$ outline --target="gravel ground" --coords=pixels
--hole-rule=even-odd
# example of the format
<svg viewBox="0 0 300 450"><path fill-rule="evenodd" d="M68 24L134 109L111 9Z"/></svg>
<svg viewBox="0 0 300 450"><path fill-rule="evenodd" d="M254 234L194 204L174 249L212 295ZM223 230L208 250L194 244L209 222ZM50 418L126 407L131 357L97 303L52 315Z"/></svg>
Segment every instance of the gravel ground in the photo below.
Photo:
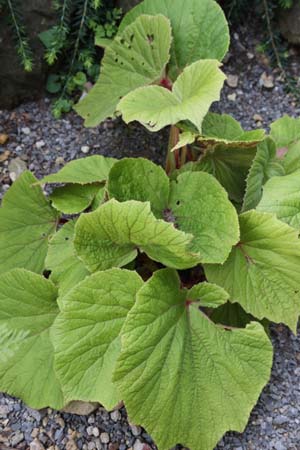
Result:
<svg viewBox="0 0 300 450"><path fill-rule="evenodd" d="M58 121L53 119L50 112L48 98L38 102L23 105L12 112L0 111L0 133L9 134L9 141L0 148L0 196L5 192L18 172L26 167L40 176L59 169L66 161L92 154L100 154L118 157L129 156L144 156L160 163L164 162L167 130L153 134L136 125L126 127L120 120L108 121L94 129L85 129L80 118L72 113ZM135 450L146 450L155 447L150 438L142 429L129 425L124 408L110 414L101 407L87 417L61 413L48 409L39 412L31 410L17 400L0 393L0 450L11 449L50 450L65 449L69 450L82 449L125 450L131 447ZM300 332L296 338L285 327L277 326L272 329L272 338L275 350L274 364L271 381L262 394L259 402L252 413L247 429L243 434L229 433L223 438L216 450L300 450ZM255 49L259 39L259 33L241 28L234 34L232 48L224 69L227 74L238 75L238 80L231 78L231 83L237 87L225 86L220 104L213 106L216 111L230 113L249 130L259 126L266 127L283 114L300 115L300 104L290 95L286 95L279 73L271 70L265 57L256 53ZM291 71L300 73L300 58L295 49L291 49Z"/></svg>

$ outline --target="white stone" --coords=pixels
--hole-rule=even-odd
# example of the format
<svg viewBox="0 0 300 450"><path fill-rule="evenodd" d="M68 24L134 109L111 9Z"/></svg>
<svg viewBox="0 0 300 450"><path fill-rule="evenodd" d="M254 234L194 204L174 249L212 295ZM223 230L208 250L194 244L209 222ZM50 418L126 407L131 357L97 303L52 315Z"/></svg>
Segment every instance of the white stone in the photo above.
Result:
<svg viewBox="0 0 300 450"><path fill-rule="evenodd" d="M143 450L144 444L145 443L143 443L138 439L137 439L134 444L133 446L133 450Z"/></svg>
<svg viewBox="0 0 300 450"><path fill-rule="evenodd" d="M46 145L44 141L42 140L38 141L37 140L36 145L35 143L37 149L40 149Z"/></svg>
<svg viewBox="0 0 300 450"><path fill-rule="evenodd" d="M81 148L81 152L85 154L89 153L90 149L90 147L88 146L82 146Z"/></svg>
<svg viewBox="0 0 300 450"><path fill-rule="evenodd" d="M107 444L109 443L110 439L109 434L105 432L104 432L100 434L100 439L102 443Z"/></svg>
<svg viewBox="0 0 300 450"><path fill-rule="evenodd" d="M22 133L26 135L29 135L31 132L30 128L26 127L22 128L21 129Z"/></svg>
<svg viewBox="0 0 300 450"><path fill-rule="evenodd" d="M114 411L110 414L111 418L114 422L116 422L121 419L121 415L119 411L117 410Z"/></svg>

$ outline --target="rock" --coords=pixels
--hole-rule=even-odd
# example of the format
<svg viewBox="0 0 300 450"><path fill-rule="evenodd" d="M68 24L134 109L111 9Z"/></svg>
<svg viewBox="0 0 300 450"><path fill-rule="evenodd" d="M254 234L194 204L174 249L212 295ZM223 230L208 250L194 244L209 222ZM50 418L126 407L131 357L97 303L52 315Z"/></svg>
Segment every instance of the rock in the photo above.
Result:
<svg viewBox="0 0 300 450"><path fill-rule="evenodd" d="M110 415L111 419L115 422L116 422L121 419L121 415L119 411L118 410L114 410Z"/></svg>
<svg viewBox="0 0 300 450"><path fill-rule="evenodd" d="M90 147L85 145L86 146L82 146L81 148L81 152L85 154L89 153L90 149Z"/></svg>
<svg viewBox="0 0 300 450"><path fill-rule="evenodd" d="M45 450L45 448L41 442L37 439L33 439L35 440L30 443L30 450Z"/></svg>
<svg viewBox="0 0 300 450"><path fill-rule="evenodd" d="M137 439L134 444L133 446L133 450L142 450L144 449L144 445L146 444L142 443L139 439Z"/></svg>
<svg viewBox="0 0 300 450"><path fill-rule="evenodd" d="M46 145L44 141L42 140L38 141L37 141L35 145L37 149L40 149Z"/></svg>
<svg viewBox="0 0 300 450"><path fill-rule="evenodd" d="M7 150L5 151L1 154L0 155L0 162L3 162L7 160L10 155L10 151Z"/></svg>
<svg viewBox="0 0 300 450"><path fill-rule="evenodd" d="M43 95L45 82L48 70L48 66L44 58L44 47L38 36L39 33L48 29L56 23L56 16L55 12L51 7L51 2L48 0L27 0L20 3L20 11L22 18L22 23L26 30L31 49L34 56L34 64L31 72L25 72L20 62L15 45L15 33L7 23L7 19L8 13L5 6L3 12L0 16L0 77L1 81L0 86L0 108L10 109L17 105L23 101L39 97Z"/></svg>
<svg viewBox="0 0 300 450"><path fill-rule="evenodd" d="M266 71L265 73L264 71L260 78L259 83L259 84L267 89L273 89L274 87L274 79L273 75L267 75Z"/></svg>
<svg viewBox="0 0 300 450"><path fill-rule="evenodd" d="M227 77L226 82L228 86L232 88L236 88L238 85L239 77L236 75L229 74L228 76L227 74Z"/></svg>
<svg viewBox="0 0 300 450"><path fill-rule="evenodd" d="M279 29L281 33L290 43L295 44L300 44L300 4L298 0L294 0L294 4L292 8L288 9L284 9L280 10L279 15Z"/></svg>
<svg viewBox="0 0 300 450"><path fill-rule="evenodd" d="M133 425L130 425L132 434L135 436L139 436L141 433L141 427Z"/></svg>
<svg viewBox="0 0 300 450"><path fill-rule="evenodd" d="M22 127L24 128L21 128L21 132L26 135L30 135L31 131L30 128L26 127Z"/></svg>
<svg viewBox="0 0 300 450"><path fill-rule="evenodd" d="M110 440L109 434L105 432L104 432L100 434L100 441L104 444L108 444Z"/></svg>
<svg viewBox="0 0 300 450"><path fill-rule="evenodd" d="M274 446L275 450L287 450L287 447L280 442L278 442L274 444Z"/></svg>
<svg viewBox="0 0 300 450"><path fill-rule="evenodd" d="M263 122L263 117L259 114L254 114L253 117L254 121L257 122Z"/></svg>
<svg viewBox="0 0 300 450"><path fill-rule="evenodd" d="M77 444L76 443L73 439L71 439L67 442L66 446L66 450L77 450L78 448Z"/></svg>
<svg viewBox="0 0 300 450"><path fill-rule="evenodd" d="M27 170L27 167L25 163L21 158L17 157L17 158L11 160L8 166L8 167L10 178L13 182L26 170Z"/></svg>
<svg viewBox="0 0 300 450"><path fill-rule="evenodd" d="M278 426L285 424L289 422L289 418L285 416L281 415L278 416L274 418L276 419L273 420L273 424L276 425L280 425Z"/></svg>
<svg viewBox="0 0 300 450"><path fill-rule="evenodd" d="M232 93L234 94L228 94L227 96L228 100L235 102L236 100L236 96L237 98L236 93Z"/></svg>
<svg viewBox="0 0 300 450"><path fill-rule="evenodd" d="M100 433L98 428L97 427L93 427L92 431L92 435L95 437L99 437Z"/></svg>
<svg viewBox="0 0 300 450"><path fill-rule="evenodd" d="M23 441L24 437L24 434L21 432L16 432L12 437L10 440L10 442L13 448L15 448L19 443Z"/></svg>
<svg viewBox="0 0 300 450"><path fill-rule="evenodd" d="M4 145L8 140L9 138L10 137L6 134L1 133L0 136L0 145Z"/></svg>
<svg viewBox="0 0 300 450"><path fill-rule="evenodd" d="M95 411L99 406L99 404L94 402L93 402L72 401L64 407L62 411L68 413L80 415L88 415Z"/></svg>

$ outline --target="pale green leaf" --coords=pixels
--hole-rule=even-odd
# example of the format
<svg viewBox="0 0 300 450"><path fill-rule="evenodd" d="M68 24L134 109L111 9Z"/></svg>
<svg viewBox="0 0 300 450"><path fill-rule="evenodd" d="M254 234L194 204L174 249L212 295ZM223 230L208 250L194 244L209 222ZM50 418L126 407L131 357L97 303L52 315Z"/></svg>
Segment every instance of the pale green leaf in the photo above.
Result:
<svg viewBox="0 0 300 450"><path fill-rule="evenodd" d="M245 213L240 216L241 239L239 244L235 246L226 262L222 265L205 265L205 271L208 281L216 283L229 292L231 300L240 303L244 310L259 319L267 318L269 320L277 323L282 322L286 324L295 332L300 311L300 295L299 291L300 275L300 242L298 238L298 232L286 224L280 221L272 214L258 212L253 210Z"/></svg>
<svg viewBox="0 0 300 450"><path fill-rule="evenodd" d="M134 121L138 121L151 131L157 131L168 125L175 124L184 120L189 120L201 131L202 122L210 107L213 102L219 100L222 87L226 77L223 72L219 69L220 63L216 60L200 60L185 68L182 73L175 82L171 91L160 86L154 86L142 87L135 90L126 95L119 103L117 109L122 113L124 121L127 123Z"/></svg>
<svg viewBox="0 0 300 450"><path fill-rule="evenodd" d="M107 194L106 187L107 186L102 186L98 191L91 205L91 209L94 210L98 208L101 204L103 204L106 198L106 192Z"/></svg>
<svg viewBox="0 0 300 450"><path fill-rule="evenodd" d="M243 202L242 211L246 211L255 208L261 199L263 186L266 182L269 179L273 176L280 175L284 175L284 170L280 161L276 156L276 147L274 141L270 138L266 138L257 148L257 152L249 172L246 183L246 190Z"/></svg>
<svg viewBox="0 0 300 450"><path fill-rule="evenodd" d="M162 218L162 213L168 203L169 191L169 180L163 169L150 161L142 158L125 158L116 163L109 174L108 187L107 187L110 198L112 197L121 202L129 200L146 201L150 201L152 210L158 218Z"/></svg>
<svg viewBox="0 0 300 450"><path fill-rule="evenodd" d="M300 140L300 118L293 118L285 115L273 123L272 123L270 128L271 128L270 136L272 137L276 144L277 148L287 147L299 140Z"/></svg>
<svg viewBox="0 0 300 450"><path fill-rule="evenodd" d="M145 427L157 444L160 450L168 450L178 443L193 450L213 450L224 433L228 430L244 431L251 410L257 401L261 391L269 379L272 363L272 346L261 325L253 321L247 328L228 331L210 321L199 309L199 304L187 301L187 291L180 290L180 280L176 273L168 268L157 272L138 292L136 304L129 313L122 332L122 351L117 363L114 379L120 392L131 420Z"/></svg>
<svg viewBox="0 0 300 450"><path fill-rule="evenodd" d="M213 175L227 191L230 199L237 203L241 203L245 194L246 184L246 178L256 153L256 147L252 148L247 148L231 147L221 144L207 150L198 162L188 164L182 168L183 172L188 170L197 171L204 171Z"/></svg>
<svg viewBox="0 0 300 450"><path fill-rule="evenodd" d="M204 282L198 284L193 286L187 293L187 302L196 302L201 307L216 308L225 303L229 298L228 293L222 288L214 284Z"/></svg>
<svg viewBox="0 0 300 450"><path fill-rule="evenodd" d="M105 157L101 155L95 155L75 160L74 160L66 164L61 170L54 174L49 175L38 181L40 184L49 183L61 183L82 184L82 185L106 181L110 170L116 161L117 159Z"/></svg>
<svg viewBox="0 0 300 450"><path fill-rule="evenodd" d="M229 200L226 192L214 177L204 172L186 172L178 177L176 182L172 182L169 205L173 215L176 224L179 229L187 233L191 233L194 237L192 244L193 251L200 252L201 262L205 263L224 262L230 253L232 246L238 242L239 238L239 230L238 217L234 207Z"/></svg>
<svg viewBox="0 0 300 450"><path fill-rule="evenodd" d="M162 15L154 16L148 16L142 15L120 33L106 49L103 59L99 78L95 85L85 98L76 105L75 109L85 120L85 126L96 126L105 119L114 115L119 99L134 89L159 81L169 60L169 53L172 39L170 21Z"/></svg>
<svg viewBox="0 0 300 450"><path fill-rule="evenodd" d="M244 131L240 124L234 118L229 115L225 114L208 113L203 121L202 128L202 136L197 137L202 144L211 145L219 143L233 147L245 148L250 147L254 147L265 138L265 134L264 130L260 130Z"/></svg>
<svg viewBox="0 0 300 450"><path fill-rule="evenodd" d="M76 214L81 212L88 208L93 202L100 188L99 184L88 184L84 185L76 184L67 184L66 186L60 187L54 190L50 197L52 204L57 210L62 212L65 214Z"/></svg>
<svg viewBox="0 0 300 450"><path fill-rule="evenodd" d="M147 0L142 2L128 13L120 24L119 34L141 14L148 14L152 15L161 14L169 18L171 22L173 39L171 51L170 72L170 76L174 81L185 67L198 60L211 58L221 61L224 57L228 50L230 37L227 21L221 8L215 1L209 0Z"/></svg>
<svg viewBox="0 0 300 450"><path fill-rule="evenodd" d="M263 195L261 200L257 207L257 210L267 212L273 213L281 220L287 223L291 226L299 230L300 230L300 172L299 170L291 174L284 176L271 178L264 186L263 191Z"/></svg>
<svg viewBox="0 0 300 450"><path fill-rule="evenodd" d="M202 154L205 149L212 151L219 148L218 144L224 149L228 147L230 150L237 149L242 152L244 149L256 147L258 143L265 139L265 134L264 130L260 130L244 131L239 123L232 116L225 114L218 114L209 112L205 117L202 124L202 132L200 135L194 126L186 121L179 124L179 128L183 131L181 139L183 143L179 142L177 148L183 147L185 139L189 145L190 144L196 142L200 143Z"/></svg>
<svg viewBox="0 0 300 450"><path fill-rule="evenodd" d="M31 407L37 409L50 406L56 409L62 408L64 403L60 386L54 371L54 349L50 337L50 330L58 311L56 300L57 290L52 283L41 276L23 269L15 269L0 276L0 326L4 326L12 333L18 334L23 333L22 341L17 339L4 343L4 349L0 348L0 387L1 391L20 398ZM4 353L5 358L1 358Z"/></svg>
<svg viewBox="0 0 300 450"><path fill-rule="evenodd" d="M88 270L76 255L73 242L74 234L75 221L70 221L63 226L52 238L49 243L49 247L46 262L46 268L51 271L51 281L58 286L59 292L61 297L91 273Z"/></svg>
<svg viewBox="0 0 300 450"><path fill-rule="evenodd" d="M66 400L72 400L93 401L101 403L106 409L111 410L122 400L112 380L112 375L116 360L119 355L121 347L120 333L127 314L134 304L137 291L143 284L142 279L134 272L118 269L112 269L107 271L95 273L77 286L64 299L61 311L55 322L52 334L55 348L55 369L62 384Z"/></svg>
<svg viewBox="0 0 300 450"><path fill-rule="evenodd" d="M196 138L197 134L190 131L184 131L179 134L179 137L178 142L171 150L172 152L176 150L191 144L193 144Z"/></svg>
<svg viewBox="0 0 300 450"><path fill-rule="evenodd" d="M191 251L190 244L193 236L177 230L172 224L155 218L151 211L150 202L144 203L136 201L129 201L121 203L113 199L98 208L95 212L81 215L75 227L75 248L78 255L92 272L99 270L103 270L113 267L122 267L135 259L139 251L144 252L151 258L168 266L182 269L194 266L199 262L199 255Z"/></svg>
<svg viewBox="0 0 300 450"><path fill-rule="evenodd" d="M17 180L4 196L0 210L0 274L12 269L18 267L27 269L40 274L44 268L44 263L47 251L49 237L55 232L58 219L58 214L50 205L39 186L32 186L37 180L30 172L25 171Z"/></svg>

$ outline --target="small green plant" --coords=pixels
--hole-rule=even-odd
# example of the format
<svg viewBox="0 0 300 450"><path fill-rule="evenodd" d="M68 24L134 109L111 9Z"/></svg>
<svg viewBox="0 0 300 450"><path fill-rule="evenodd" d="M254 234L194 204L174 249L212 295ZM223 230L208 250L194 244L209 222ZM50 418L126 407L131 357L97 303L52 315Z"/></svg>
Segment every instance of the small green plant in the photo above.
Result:
<svg viewBox="0 0 300 450"><path fill-rule="evenodd" d="M99 38L110 39L116 34L118 21L121 15L121 9L112 8L107 0L74 0L54 1L54 6L58 13L59 23L39 35L46 49L45 56L47 63L51 66L58 62L65 60L61 70L57 73L53 73L48 77L47 86L48 92L59 96L54 101L52 110L55 117L59 118L62 114L71 110L74 103L74 97L83 92L85 86L88 81L94 82L97 78L99 73L99 67L98 60L100 56L96 50L95 43L99 42Z"/></svg>
<svg viewBox="0 0 300 450"><path fill-rule="evenodd" d="M272 346L266 331L269 322L284 323L295 333L300 309L300 120L285 117L273 123L268 137L262 130L246 131L230 116L208 112L212 102L218 99L225 77L216 58L224 57L229 41L227 24L220 8L213 0L185 1L183 11L181 0L147 0L127 15L119 33L106 50L100 77L94 89L77 107L92 125L117 112L127 121L138 120L153 131L171 124L166 170L143 158L112 159L97 155L69 162L58 172L38 180L29 172L23 173L4 196L0 213L0 324L5 333L0 348L6 351L6 358L0 362L0 389L21 398L33 408L51 407L59 409L72 400L97 401L111 411L120 401L124 402L132 422L144 426L161 450L166 450L179 443L194 450L212 450L227 430L242 431L263 388L269 380L272 363ZM46 183L54 186L52 194L47 198L40 187ZM200 34L195 22L211 25L208 32Z"/></svg>
<svg viewBox="0 0 300 450"><path fill-rule="evenodd" d="M27 35L26 29L23 23L22 19L22 15L20 7L20 2L17 0L0 0L0 14L3 13L6 15L9 24L12 30L16 43L17 54L18 54L21 63L25 71L30 72L34 64L32 51L29 42Z"/></svg>

